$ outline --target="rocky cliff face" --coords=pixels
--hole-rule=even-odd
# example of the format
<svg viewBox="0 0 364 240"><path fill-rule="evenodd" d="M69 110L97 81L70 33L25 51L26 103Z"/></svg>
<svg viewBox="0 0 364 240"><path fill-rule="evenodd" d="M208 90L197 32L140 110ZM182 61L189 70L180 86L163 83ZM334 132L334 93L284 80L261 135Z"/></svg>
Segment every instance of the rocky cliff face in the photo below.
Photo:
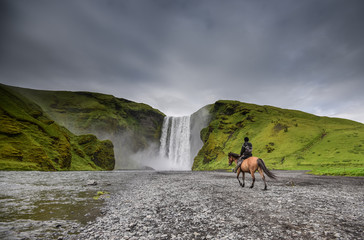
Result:
<svg viewBox="0 0 364 240"><path fill-rule="evenodd" d="M116 162L115 169L123 169L138 168L142 167L138 163L140 159L135 159L135 153L147 149L157 149L160 143L159 141L164 117L163 113L145 104L138 103L108 95L96 93L84 92L41 91L17 88L16 90L39 105L51 118L74 133L79 134L94 134L100 139L107 139L111 140L114 146L115 156Z"/></svg>
<svg viewBox="0 0 364 240"><path fill-rule="evenodd" d="M13 89L0 84L0 170L42 170L46 171L59 170L110 170L114 168L115 161L112 143L108 140L104 141L99 141L96 137L91 135L83 136L77 136L65 128L57 124L53 119L46 115L41 107L18 92Z"/></svg>
<svg viewBox="0 0 364 240"><path fill-rule="evenodd" d="M200 109L196 112L191 115L190 125L190 129L191 133L190 140L191 149L190 156L194 159L203 146L205 141L203 140L203 136L200 134L204 132L202 130L206 128L209 124L210 123L213 116L211 113L211 109L213 106L212 104L204 107Z"/></svg>

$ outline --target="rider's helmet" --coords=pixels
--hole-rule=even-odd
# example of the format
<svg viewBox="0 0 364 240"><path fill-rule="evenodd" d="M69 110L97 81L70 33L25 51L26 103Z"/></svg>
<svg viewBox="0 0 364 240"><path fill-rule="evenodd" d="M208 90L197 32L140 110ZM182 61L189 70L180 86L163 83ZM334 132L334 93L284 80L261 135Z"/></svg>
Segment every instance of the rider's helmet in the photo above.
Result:
<svg viewBox="0 0 364 240"><path fill-rule="evenodd" d="M245 142L248 142L249 140L248 136L247 138L246 136L244 139Z"/></svg>

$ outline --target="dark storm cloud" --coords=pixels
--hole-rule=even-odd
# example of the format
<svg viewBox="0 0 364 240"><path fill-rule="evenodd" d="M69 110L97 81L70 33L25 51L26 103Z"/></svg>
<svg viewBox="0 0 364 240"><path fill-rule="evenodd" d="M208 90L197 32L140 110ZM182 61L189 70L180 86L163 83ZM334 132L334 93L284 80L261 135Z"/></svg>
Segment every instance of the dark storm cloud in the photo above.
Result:
<svg viewBox="0 0 364 240"><path fill-rule="evenodd" d="M363 107L364 98L361 93L364 88L364 33L362 29L364 4L361 0L339 1L293 1L289 0L271 1L201 1L172 1L166 0L142 1L67 1L14 0L1 2L0 81L7 84L44 89L58 89L98 91L150 104L169 114L187 114L219 99L230 99L296 109L318 114L351 118L364 122Z"/></svg>
<svg viewBox="0 0 364 240"><path fill-rule="evenodd" d="M18 2L11 7L16 8L19 16L5 34L11 36L5 50L5 55L2 59L10 70L10 74L25 67L27 72L35 72L28 77L37 77L35 73L46 74L57 80L59 76L64 79L93 78L100 78L109 76L122 76L127 80L137 80L143 72L139 69L146 60L152 65L151 57L148 49L145 49L138 39L142 36L133 36L127 25L131 19L124 19L109 9L103 10L102 15L96 12L97 3L90 5L86 2L68 1L26 1Z"/></svg>

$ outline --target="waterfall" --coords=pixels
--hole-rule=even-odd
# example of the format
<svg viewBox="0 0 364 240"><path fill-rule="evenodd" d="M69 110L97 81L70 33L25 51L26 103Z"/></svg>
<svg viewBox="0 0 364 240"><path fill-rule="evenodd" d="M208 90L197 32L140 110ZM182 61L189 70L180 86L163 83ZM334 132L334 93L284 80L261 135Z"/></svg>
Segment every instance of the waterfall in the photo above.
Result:
<svg viewBox="0 0 364 240"><path fill-rule="evenodd" d="M171 170L191 170L192 166L192 163L190 155L190 116L176 117L167 116L164 120L162 129L162 133L160 141L160 154L162 158L166 158L167 164Z"/></svg>

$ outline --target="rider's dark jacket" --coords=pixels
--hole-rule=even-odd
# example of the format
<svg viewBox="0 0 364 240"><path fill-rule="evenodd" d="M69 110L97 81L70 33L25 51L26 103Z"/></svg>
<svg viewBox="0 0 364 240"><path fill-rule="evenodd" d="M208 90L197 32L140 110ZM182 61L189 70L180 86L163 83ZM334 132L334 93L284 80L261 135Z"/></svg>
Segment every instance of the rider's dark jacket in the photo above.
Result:
<svg viewBox="0 0 364 240"><path fill-rule="evenodd" d="M242 146L240 154L241 158L240 156L241 159L245 159L252 156L252 144L249 142L244 142L244 144Z"/></svg>

